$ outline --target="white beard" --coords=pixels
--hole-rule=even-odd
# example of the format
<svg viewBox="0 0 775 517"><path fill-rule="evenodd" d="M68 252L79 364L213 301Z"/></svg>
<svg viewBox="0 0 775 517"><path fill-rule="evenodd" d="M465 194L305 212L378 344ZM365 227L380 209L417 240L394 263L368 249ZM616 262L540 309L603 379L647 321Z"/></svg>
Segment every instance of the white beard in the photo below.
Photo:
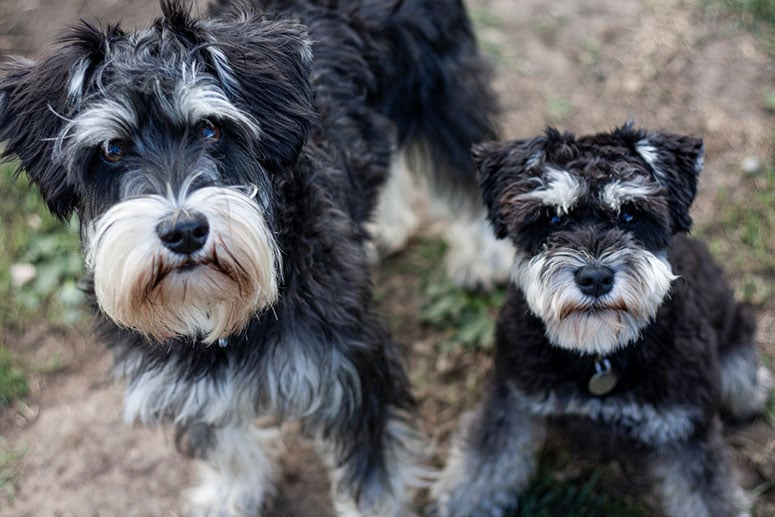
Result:
<svg viewBox="0 0 775 517"><path fill-rule="evenodd" d="M87 266L93 274L95 292L100 309L117 324L161 341L180 336L196 338L211 343L242 329L255 314L277 300L280 254L260 208L252 198L235 188L204 187L179 200L153 195L127 200L112 207L89 227L86 237ZM203 248L190 256L176 254L164 247L156 232L158 222L179 211L197 211L208 219L209 235Z"/></svg>

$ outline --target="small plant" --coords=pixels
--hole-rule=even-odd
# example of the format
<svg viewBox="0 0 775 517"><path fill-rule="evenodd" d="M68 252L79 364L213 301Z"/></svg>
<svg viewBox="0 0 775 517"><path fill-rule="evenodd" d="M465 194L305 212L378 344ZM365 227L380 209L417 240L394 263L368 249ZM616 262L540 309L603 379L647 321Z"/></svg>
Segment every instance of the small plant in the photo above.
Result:
<svg viewBox="0 0 775 517"><path fill-rule="evenodd" d="M771 0L706 0L706 4L712 6L719 6L723 11L739 18L744 24L749 26L758 25L771 29L775 24L775 3Z"/></svg>
<svg viewBox="0 0 775 517"><path fill-rule="evenodd" d="M602 468L597 469L585 480L557 480L547 468L541 468L538 475L530 484L520 499L519 510L513 517L552 517L560 515L568 517L594 517L604 515L622 517L639 517L647 515L641 508L631 505L624 501L616 500L608 496L600 486L600 479L604 472Z"/></svg>
<svg viewBox="0 0 775 517"><path fill-rule="evenodd" d="M24 455L25 451L11 448L5 440L0 437L0 493L10 504L14 500L16 492L16 465Z"/></svg>
<svg viewBox="0 0 775 517"><path fill-rule="evenodd" d="M490 349L493 343L496 315L505 298L505 289L499 289L490 293L480 293L466 290L455 286L445 279L439 279L429 283L425 291L427 302L421 311L421 321L432 326L441 332L441 342L447 348L462 346L467 349Z"/></svg>
<svg viewBox="0 0 775 517"><path fill-rule="evenodd" d="M0 255L0 336L20 331L26 322L42 317L53 322L76 323L82 316L84 295L77 285L81 270L76 221L65 224L50 215L37 190L15 174L16 164L0 164L0 240L3 244L4 253ZM14 360L9 351L0 342L0 405L4 405L27 393L26 368ZM12 272L25 271L23 278Z"/></svg>
<svg viewBox="0 0 775 517"><path fill-rule="evenodd" d="M750 303L762 305L770 298L772 281L775 271L775 198L772 194L775 190L775 166L764 166L763 172L744 180L749 183L745 198L725 189L720 190L716 195L716 205L719 209L713 222L699 227L698 232L709 244L710 249L736 280L738 295Z"/></svg>
<svg viewBox="0 0 775 517"><path fill-rule="evenodd" d="M24 370L15 360L10 352L4 347L0 345L0 408L5 406L17 398L26 395L29 390Z"/></svg>

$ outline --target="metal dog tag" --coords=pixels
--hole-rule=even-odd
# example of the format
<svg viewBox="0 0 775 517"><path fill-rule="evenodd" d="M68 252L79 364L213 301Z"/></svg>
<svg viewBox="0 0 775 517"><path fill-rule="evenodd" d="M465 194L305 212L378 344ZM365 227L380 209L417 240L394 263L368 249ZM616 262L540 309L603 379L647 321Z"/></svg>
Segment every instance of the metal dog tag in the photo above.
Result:
<svg viewBox="0 0 775 517"><path fill-rule="evenodd" d="M618 381L618 377L613 371L610 362L607 358L598 358L595 363L595 372L588 382L588 389L590 393L596 396L602 396L607 394L613 390Z"/></svg>

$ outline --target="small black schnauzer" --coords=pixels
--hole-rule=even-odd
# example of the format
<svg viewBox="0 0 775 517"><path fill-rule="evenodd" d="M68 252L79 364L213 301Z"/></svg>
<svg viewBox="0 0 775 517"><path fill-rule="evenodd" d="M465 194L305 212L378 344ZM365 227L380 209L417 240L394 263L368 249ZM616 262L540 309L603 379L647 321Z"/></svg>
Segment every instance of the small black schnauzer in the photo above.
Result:
<svg viewBox="0 0 775 517"><path fill-rule="evenodd" d="M578 138L549 128L543 136L528 140L483 144L473 147L485 203L498 235L511 241L517 250L509 293L498 319L492 384L480 409L464 419L444 474L433 489L440 514L447 516L497 516L513 511L536 466L536 456L544 441L547 423L559 424L567 430L584 431L597 443L640 459L655 479L666 513L677 516L736 515L745 511L745 498L733 474L719 430L719 413L743 420L762 410L773 384L770 371L758 365L753 343L754 319L749 307L736 301L705 246L685 236L691 226L690 211L704 157L701 139L634 129L628 124L612 132Z"/></svg>
<svg viewBox="0 0 775 517"><path fill-rule="evenodd" d="M321 439L333 469L336 504L341 514L403 515L411 501L410 489L424 472L411 415L414 407L398 348L375 313L370 286L369 227L379 201L392 170L401 169L404 154L435 168L427 179L454 201L465 201L471 220L487 225L469 149L473 142L494 138L495 101L488 84L489 70L480 56L461 0L256 0L254 4L219 1L206 16L194 17L180 0L165 0L161 17L148 29L134 32L82 23L36 61L16 58L0 67L0 137L6 157L17 158L56 216L78 215L87 268L86 283L93 300L103 338L115 353L116 369L127 381L125 416L130 421L174 424L179 449L204 460L205 480L190 496L192 513L254 513L265 507L272 490L273 467L263 431L254 424L258 414L300 420L308 435Z"/></svg>

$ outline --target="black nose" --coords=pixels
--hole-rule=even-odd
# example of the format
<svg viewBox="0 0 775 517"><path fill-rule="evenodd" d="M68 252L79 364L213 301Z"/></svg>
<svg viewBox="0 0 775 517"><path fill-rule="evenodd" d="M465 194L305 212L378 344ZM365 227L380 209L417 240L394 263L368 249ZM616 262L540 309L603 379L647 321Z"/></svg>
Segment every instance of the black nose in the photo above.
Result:
<svg viewBox="0 0 775 517"><path fill-rule="evenodd" d="M603 266L585 266L578 269L575 274L575 281L580 291L586 295L598 297L602 296L610 292L614 284L614 272L611 268Z"/></svg>
<svg viewBox="0 0 775 517"><path fill-rule="evenodd" d="M189 255L202 248L207 240L209 231L209 225L205 216L199 213L187 213L183 214L177 214L161 222L156 229L158 235L165 247L178 254Z"/></svg>

